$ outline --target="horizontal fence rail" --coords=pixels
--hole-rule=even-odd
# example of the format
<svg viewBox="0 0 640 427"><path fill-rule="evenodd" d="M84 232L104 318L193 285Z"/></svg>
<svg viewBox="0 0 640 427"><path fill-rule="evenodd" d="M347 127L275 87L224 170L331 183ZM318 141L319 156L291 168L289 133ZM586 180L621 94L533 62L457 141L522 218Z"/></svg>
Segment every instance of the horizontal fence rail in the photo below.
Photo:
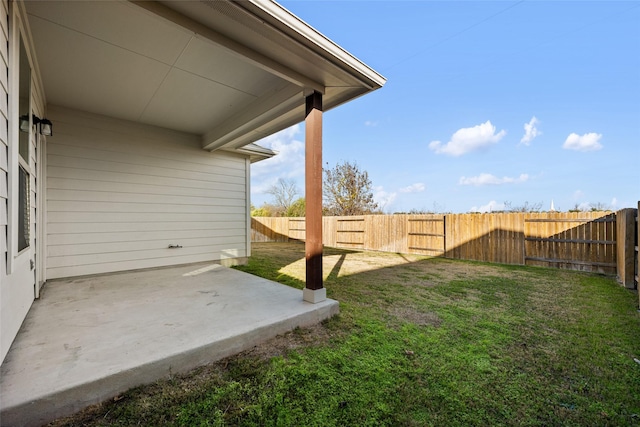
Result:
<svg viewBox="0 0 640 427"><path fill-rule="evenodd" d="M350 249L392 252L509 264L541 266L601 273L613 275L620 271L630 271L631 285L627 279L618 279L627 287L637 287L637 261L635 256L637 249L637 209L624 209L616 213L610 212L451 214L409 215L371 215L323 218L323 242L325 246ZM291 240L305 240L305 218L279 218L253 217L252 222L252 241L259 242L268 241L285 242ZM621 227L623 219L627 226Z"/></svg>

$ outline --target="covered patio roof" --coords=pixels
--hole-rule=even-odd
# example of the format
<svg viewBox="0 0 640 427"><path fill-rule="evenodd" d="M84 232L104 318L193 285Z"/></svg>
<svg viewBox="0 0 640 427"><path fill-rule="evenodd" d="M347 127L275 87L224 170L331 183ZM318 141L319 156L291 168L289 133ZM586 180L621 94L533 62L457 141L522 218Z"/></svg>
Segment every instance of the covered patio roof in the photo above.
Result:
<svg viewBox="0 0 640 427"><path fill-rule="evenodd" d="M52 0L24 2L33 39L43 92L47 103L200 135L204 150L237 149L305 119L305 97L315 92L322 94L325 111L382 86L385 81L380 75L276 3L269 1L132 1L81 2Z"/></svg>
<svg viewBox="0 0 640 427"><path fill-rule="evenodd" d="M44 297L34 303L0 370L0 393L2 425L40 425L116 395L130 388L197 367L242 351L294 328L312 325L338 313L338 302L329 299L317 304L302 302L302 291L212 263L51 281L44 289Z"/></svg>

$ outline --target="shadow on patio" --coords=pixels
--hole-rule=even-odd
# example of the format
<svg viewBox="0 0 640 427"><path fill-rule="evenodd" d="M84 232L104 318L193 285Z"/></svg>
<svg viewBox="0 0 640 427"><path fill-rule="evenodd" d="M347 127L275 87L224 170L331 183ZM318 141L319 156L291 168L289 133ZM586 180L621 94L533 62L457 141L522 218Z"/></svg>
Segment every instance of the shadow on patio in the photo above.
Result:
<svg viewBox="0 0 640 427"><path fill-rule="evenodd" d="M191 369L248 349L261 342L298 327L310 326L338 313L338 302L331 300L316 304L302 302L302 291L252 275L213 264L194 265L53 281L47 284L41 299L34 303L1 368L0 392L2 425L38 425L111 397L136 385L152 382L159 378Z"/></svg>

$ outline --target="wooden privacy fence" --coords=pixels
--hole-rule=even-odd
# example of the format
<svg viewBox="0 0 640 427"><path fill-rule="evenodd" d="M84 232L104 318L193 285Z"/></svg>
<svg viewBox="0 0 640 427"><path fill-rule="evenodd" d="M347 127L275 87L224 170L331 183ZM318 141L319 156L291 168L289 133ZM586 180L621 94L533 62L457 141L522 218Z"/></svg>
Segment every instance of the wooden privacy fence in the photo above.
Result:
<svg viewBox="0 0 640 427"><path fill-rule="evenodd" d="M404 253L412 253L430 255L444 255L444 215L366 215L364 216L323 217L323 245L332 247ZM305 218L271 217L252 217L252 242L286 242L290 240L305 240Z"/></svg>
<svg viewBox="0 0 640 427"><path fill-rule="evenodd" d="M451 258L511 264L544 266L612 274L617 274L621 262L635 274L634 258L636 235L635 209L625 209L617 213L607 212L541 213L514 213L423 215L372 215L323 218L323 244L330 247L440 256ZM305 218L277 218L253 217L252 222L252 241L272 241L305 240ZM625 220L626 227L616 227L616 219L619 215ZM622 230L626 240L618 247L618 230ZM635 275L624 273L632 279L632 286L621 280L628 287L635 287ZM619 257L628 258L631 250L631 261L627 262ZM634 222L629 219L632 214Z"/></svg>

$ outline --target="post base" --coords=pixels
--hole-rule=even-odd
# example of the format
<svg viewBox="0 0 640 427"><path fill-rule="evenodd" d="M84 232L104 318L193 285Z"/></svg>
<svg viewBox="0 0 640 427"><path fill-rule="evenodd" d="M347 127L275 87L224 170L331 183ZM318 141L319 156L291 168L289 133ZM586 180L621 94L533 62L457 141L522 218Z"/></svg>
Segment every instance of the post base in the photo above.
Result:
<svg viewBox="0 0 640 427"><path fill-rule="evenodd" d="M317 303L325 301L327 299L326 294L326 288L323 288L315 290L304 288L303 291L303 301L313 303Z"/></svg>

